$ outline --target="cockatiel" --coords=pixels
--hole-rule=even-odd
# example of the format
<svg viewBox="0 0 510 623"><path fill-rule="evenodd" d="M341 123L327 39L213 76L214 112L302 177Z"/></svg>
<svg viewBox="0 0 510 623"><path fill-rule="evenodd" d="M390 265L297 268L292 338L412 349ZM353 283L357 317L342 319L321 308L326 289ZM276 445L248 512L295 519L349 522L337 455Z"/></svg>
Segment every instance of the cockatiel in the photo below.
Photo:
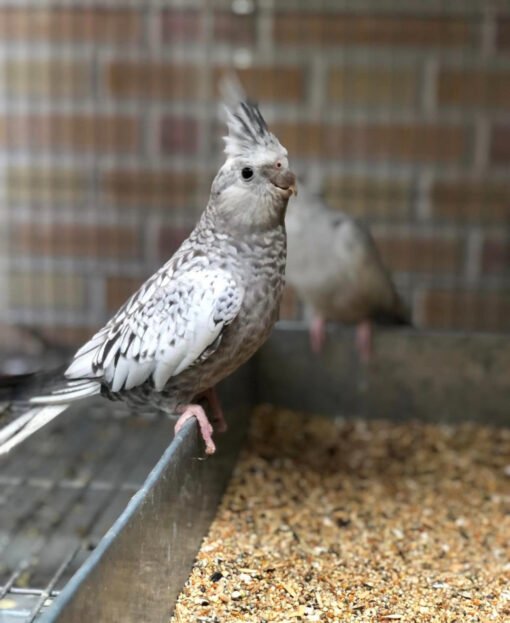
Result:
<svg viewBox="0 0 510 623"><path fill-rule="evenodd" d="M286 217L288 241L288 253L286 275L288 283L294 287L298 295L311 311L313 316L310 328L310 341L313 352L321 352L325 338L325 324L328 320L357 325L356 343L361 357L365 362L369 360L371 351L371 321L393 325L411 325L409 313L397 292L389 274L383 264L369 230L356 220L345 213L330 209L319 198L313 196L300 182L300 191ZM232 103L247 98L237 74L231 72L220 81L219 89L224 103L228 108Z"/></svg>
<svg viewBox="0 0 510 623"><path fill-rule="evenodd" d="M366 362L371 358L371 322L392 325L411 325L409 313L398 294L389 274L384 266L369 230L357 220L342 212L328 208L320 198L314 196L300 184L300 192L286 218L288 239L287 280L311 311L310 340L313 352L321 352L325 338L325 322L332 321L357 325L356 342L361 359Z"/></svg>
<svg viewBox="0 0 510 623"><path fill-rule="evenodd" d="M208 455L215 451L211 424L197 400L207 394L217 418L223 420L213 387L250 358L268 336L276 320L283 287L286 256L285 214L289 198L296 190L296 178L289 168L287 151L270 131L256 105L238 100L227 112L226 160L213 181L209 202L196 227L170 260L141 286L107 324L79 349L58 382L53 379L51 391L30 398L30 410L10 422L0 432L0 454L8 451L67 409L72 402L97 394L134 405L148 405L172 415L181 414L175 427L176 433L192 416L197 419ZM41 379L36 376L8 382L4 379L0 385L0 403L3 395L19 397L35 386L41 388Z"/></svg>

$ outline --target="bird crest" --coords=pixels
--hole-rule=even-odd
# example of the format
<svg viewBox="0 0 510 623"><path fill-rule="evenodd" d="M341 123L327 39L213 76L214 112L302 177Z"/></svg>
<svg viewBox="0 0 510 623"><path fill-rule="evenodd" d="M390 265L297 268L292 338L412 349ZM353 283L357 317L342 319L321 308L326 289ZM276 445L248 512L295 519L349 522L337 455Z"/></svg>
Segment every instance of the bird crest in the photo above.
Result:
<svg viewBox="0 0 510 623"><path fill-rule="evenodd" d="M226 107L227 119L228 135L224 137L225 145L225 152L228 157L252 157L255 151L261 150L264 152L273 151L282 152L283 156L287 153L276 137L269 130L266 123L259 110L257 105L249 100L241 101L234 113L229 107Z"/></svg>
<svg viewBox="0 0 510 623"><path fill-rule="evenodd" d="M255 151L261 151L265 153L271 151L286 156L287 151L270 131L256 103L247 98L239 83L231 76L224 80L220 87L222 93L228 131L228 135L224 137L225 145L225 152L228 157L253 157Z"/></svg>

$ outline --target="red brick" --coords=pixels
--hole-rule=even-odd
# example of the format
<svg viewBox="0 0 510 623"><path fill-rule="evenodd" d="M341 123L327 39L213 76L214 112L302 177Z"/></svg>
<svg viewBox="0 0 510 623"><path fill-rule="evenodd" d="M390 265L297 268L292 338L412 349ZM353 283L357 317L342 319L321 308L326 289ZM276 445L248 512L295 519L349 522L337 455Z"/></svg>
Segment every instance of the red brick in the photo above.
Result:
<svg viewBox="0 0 510 623"><path fill-rule="evenodd" d="M410 207L412 203L412 195L413 189L410 181L403 181L386 178L375 178L367 176L341 175L325 177L324 198L328 205L358 217L374 219L374 220L405 221L409 219Z"/></svg>
<svg viewBox="0 0 510 623"><path fill-rule="evenodd" d="M403 272L429 274L456 274L461 270L463 255L463 245L459 239L442 238L430 235L422 235L376 234L375 237L378 248L384 261L391 270Z"/></svg>
<svg viewBox="0 0 510 623"><path fill-rule="evenodd" d="M197 99L201 97L201 85L203 81L203 70L193 65L181 65L157 62L148 63L142 62L114 61L106 65L106 88L109 94L116 97L134 97L176 100ZM303 69L296 67L253 67L238 70L238 74L247 92L259 101L273 100L278 101L300 101L304 94L304 78ZM229 69L224 67L215 67L212 80L217 90L220 79Z"/></svg>
<svg viewBox="0 0 510 623"><path fill-rule="evenodd" d="M499 275L510 275L510 240L501 238L489 238L484 241L482 249L482 270L484 274Z"/></svg>
<svg viewBox="0 0 510 623"><path fill-rule="evenodd" d="M60 59L44 60L32 58L2 60L0 67L0 82L2 90L7 97L30 96L48 97L54 99L58 97L86 97L90 92L92 87L90 67L85 63L68 59Z"/></svg>
<svg viewBox="0 0 510 623"><path fill-rule="evenodd" d="M193 9L171 9L163 12L162 25L162 36L163 42L169 44L181 42L202 41L204 36L203 25L201 18L201 12ZM252 45L255 40L255 16L243 15L238 15L225 11L214 11L213 18L213 36L215 42L223 42L236 45Z"/></svg>
<svg viewBox="0 0 510 623"><path fill-rule="evenodd" d="M4 176L6 201L11 205L22 204L40 206L38 205L64 206L68 209L79 204L84 204L88 197L88 188L87 171L45 166L38 167L30 165L18 165L5 168Z"/></svg>
<svg viewBox="0 0 510 623"><path fill-rule="evenodd" d="M377 125L372 123L363 125L325 126L307 123L284 123L280 122L272 125L272 130L293 156L319 157L323 158L330 157L355 160L378 161L394 160L405 162L457 162L465 160L469 143L466 128L455 125L419 124L405 124Z"/></svg>
<svg viewBox="0 0 510 623"><path fill-rule="evenodd" d="M82 309L87 303L86 286L83 276L42 271L26 271L15 271L8 276L8 298L11 309L21 308L40 309L69 310Z"/></svg>
<svg viewBox="0 0 510 623"><path fill-rule="evenodd" d="M163 12L161 18L162 38L165 43L172 43L188 41L200 41L204 35L200 17L200 11L192 9L170 9Z"/></svg>
<svg viewBox="0 0 510 623"><path fill-rule="evenodd" d="M328 96L330 101L336 102L344 105L381 107L386 106L401 108L412 106L418 102L419 74L418 67L407 68L349 65L345 65L332 70L329 77Z"/></svg>
<svg viewBox="0 0 510 623"><path fill-rule="evenodd" d="M440 105L468 107L505 108L510 107L510 71L502 70L481 70L443 69L439 75L438 100Z"/></svg>
<svg viewBox="0 0 510 623"><path fill-rule="evenodd" d="M271 66L272 67L263 66L236 70L236 72L248 95L257 101L284 101L301 102L305 93L305 76L302 68L286 66L285 67ZM213 80L217 90L221 78L228 69L222 68L216 68L213 73Z"/></svg>
<svg viewBox="0 0 510 623"><path fill-rule="evenodd" d="M150 207L187 208L193 203L198 191L196 174L188 173L180 173L172 171L161 171L163 172L120 169L104 172L102 179L102 188L105 199L113 204L135 205L142 207Z"/></svg>
<svg viewBox="0 0 510 623"><path fill-rule="evenodd" d="M328 138L329 132L333 133L337 136L341 134L340 128L328 128L317 123L305 123L277 122L271 125L271 131L274 132L280 141L288 150L291 156L326 157L331 155L331 142Z"/></svg>
<svg viewBox="0 0 510 623"><path fill-rule="evenodd" d="M490 156L492 162L496 164L510 164L510 124L496 124L493 128L491 133Z"/></svg>
<svg viewBox="0 0 510 623"><path fill-rule="evenodd" d="M422 312L423 326L430 328L497 331L510 331L510 292L506 290L496 291L470 291L432 290L425 293L423 301Z"/></svg>
<svg viewBox="0 0 510 623"><path fill-rule="evenodd" d="M142 62L114 61L106 65L106 89L110 95L118 97L127 97L156 98L176 100L185 99L197 99L200 95L200 81L203 79L199 67L190 65L180 65L158 62Z"/></svg>
<svg viewBox="0 0 510 623"><path fill-rule="evenodd" d="M280 44L311 45L351 45L400 47L404 46L427 47L436 46L452 48L457 47L475 47L478 25L477 20L436 15L391 15L372 13L368 15L335 12L335 13L299 11L301 12L279 12L275 14L274 33L274 40Z"/></svg>
<svg viewBox="0 0 510 623"><path fill-rule="evenodd" d="M504 16L500 16L497 21L496 42L498 50L505 51L510 50L510 15L506 15Z"/></svg>
<svg viewBox="0 0 510 623"><path fill-rule="evenodd" d="M93 8L23 8L5 7L0 10L0 38L4 41L25 40L31 43L35 41L84 43L119 44L136 43L141 40L142 26L142 16L138 11L106 9L97 7Z"/></svg>
<svg viewBox="0 0 510 623"><path fill-rule="evenodd" d="M164 226L159 230L157 243L158 253L161 263L166 262L171 257L181 244L189 235L191 231L191 227Z"/></svg>
<svg viewBox="0 0 510 623"><path fill-rule="evenodd" d="M116 276L114 277L109 277L106 282L106 297L107 309L109 313L114 313L137 291L144 281L144 278L120 277Z"/></svg>
<svg viewBox="0 0 510 623"><path fill-rule="evenodd" d="M234 14L230 12L218 11L214 15L214 40L223 42L234 45L243 45L250 46L254 44L256 39L256 18L255 14L247 15Z"/></svg>
<svg viewBox="0 0 510 623"><path fill-rule="evenodd" d="M510 182L476 181L463 180L459 181L437 181L433 187L431 195L433 216L451 220L457 220L462 223L469 222L476 222L485 223L500 222L505 225L510 218Z"/></svg>
<svg viewBox="0 0 510 623"><path fill-rule="evenodd" d="M94 257L107 257L129 259L141 256L139 235L134 228L121 226L100 226L57 223L53 224L45 223L32 223L13 226L10 239L12 245L11 250L17 254L49 256Z"/></svg>
<svg viewBox="0 0 510 623"><path fill-rule="evenodd" d="M133 152L138 148L139 140L139 127L136 119L122 115L111 116L69 115L34 115L5 116L0 121L0 146L7 149L62 150L72 150L96 152Z"/></svg>
<svg viewBox="0 0 510 623"><path fill-rule="evenodd" d="M198 122L190 118L180 118L169 116L165 116L161 123L161 130L160 135L162 152L170 154L193 154L197 152L198 148Z"/></svg>

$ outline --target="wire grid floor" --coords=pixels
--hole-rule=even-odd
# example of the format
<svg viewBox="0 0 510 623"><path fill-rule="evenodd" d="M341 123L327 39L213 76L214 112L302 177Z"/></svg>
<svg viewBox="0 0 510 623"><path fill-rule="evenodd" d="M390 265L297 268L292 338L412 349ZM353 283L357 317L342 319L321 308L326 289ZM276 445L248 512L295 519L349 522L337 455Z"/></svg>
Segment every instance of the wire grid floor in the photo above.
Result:
<svg viewBox="0 0 510 623"><path fill-rule="evenodd" d="M86 559L90 552L123 510L167 447L172 435L171 421L164 417L145 417L131 414L123 405L94 399L76 407L0 462L0 623L33 623Z"/></svg>

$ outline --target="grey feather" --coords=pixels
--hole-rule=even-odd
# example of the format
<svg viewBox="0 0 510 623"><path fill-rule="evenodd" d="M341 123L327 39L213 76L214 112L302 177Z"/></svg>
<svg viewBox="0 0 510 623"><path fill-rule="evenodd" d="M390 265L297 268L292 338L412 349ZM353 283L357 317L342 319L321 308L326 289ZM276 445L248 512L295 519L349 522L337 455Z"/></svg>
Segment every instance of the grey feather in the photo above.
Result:
<svg viewBox="0 0 510 623"><path fill-rule="evenodd" d="M255 150L263 153L272 152L282 153L286 157L287 151L280 143L275 135L271 133L255 102L246 98L239 83L233 74L221 81L220 87L222 92L224 109L228 131L228 135L224 137L225 151L228 157L237 158L252 157Z"/></svg>
<svg viewBox="0 0 510 623"><path fill-rule="evenodd" d="M367 227L344 212L328 208L320 198L314 196L300 183L300 194L294 201L286 219L288 239L287 281L297 292L299 297L317 314L328 320L349 324L357 323L367 320L391 324L410 324L408 312L393 283L390 275L383 263L373 239Z"/></svg>
<svg viewBox="0 0 510 623"><path fill-rule="evenodd" d="M258 108L250 102L239 102L229 114L228 126L227 159L214 180L210 200L194 230L170 260L139 289L100 331L80 348L58 384L53 383L49 392L33 397L37 407L4 434L0 452L10 449L65 409L69 403L99 392L107 398L124 401L132 405L148 405L172 414L229 374L248 359L267 338L276 320L284 282L286 247L284 216L295 178L288 168L285 150L270 132ZM253 179L247 180L240 174L247 165L253 170ZM283 189L280 179L288 180L290 185Z"/></svg>

